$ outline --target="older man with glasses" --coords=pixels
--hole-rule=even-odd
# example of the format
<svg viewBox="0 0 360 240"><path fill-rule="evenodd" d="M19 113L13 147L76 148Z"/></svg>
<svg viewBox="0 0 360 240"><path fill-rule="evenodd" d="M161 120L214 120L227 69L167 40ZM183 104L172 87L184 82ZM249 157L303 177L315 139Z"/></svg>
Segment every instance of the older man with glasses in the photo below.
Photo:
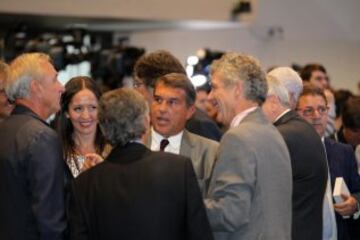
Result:
<svg viewBox="0 0 360 240"><path fill-rule="evenodd" d="M329 183L329 188L325 195L324 205L329 204L335 210L336 224L335 226L334 212L331 208L332 213L327 212L324 207L324 224L323 239L336 239L340 240L355 239L359 239L350 236L347 223L343 217L352 215L359 210L360 190L360 176L358 175L354 153L350 145L338 143L329 138L324 138L328 115L328 107L326 98L322 90L312 85L305 85L304 89L299 99L297 109L298 113L313 126L323 140L326 152L331 182L331 189ZM334 189L335 179L342 176L351 193L350 195L342 195L343 202L334 204L332 204L331 190ZM333 233L337 231L337 239L336 234L331 236L331 230Z"/></svg>

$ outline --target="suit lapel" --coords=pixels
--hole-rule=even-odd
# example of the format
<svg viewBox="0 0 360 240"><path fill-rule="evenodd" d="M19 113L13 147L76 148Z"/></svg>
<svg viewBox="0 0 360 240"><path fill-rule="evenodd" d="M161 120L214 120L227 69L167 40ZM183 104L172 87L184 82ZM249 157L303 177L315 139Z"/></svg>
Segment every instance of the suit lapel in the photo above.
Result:
<svg viewBox="0 0 360 240"><path fill-rule="evenodd" d="M192 153L193 144L194 146L193 141L188 131L186 130L184 130L183 136L181 141L180 150L180 155L187 156L191 157L190 156L191 151Z"/></svg>

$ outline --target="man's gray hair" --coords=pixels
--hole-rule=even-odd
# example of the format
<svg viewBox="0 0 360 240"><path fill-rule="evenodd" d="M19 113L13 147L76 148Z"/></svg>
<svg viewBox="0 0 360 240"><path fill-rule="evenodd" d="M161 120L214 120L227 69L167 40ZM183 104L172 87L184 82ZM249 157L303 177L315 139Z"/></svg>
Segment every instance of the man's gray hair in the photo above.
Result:
<svg viewBox="0 0 360 240"><path fill-rule="evenodd" d="M267 83L264 71L261 68L259 61L253 57L248 55L233 52L224 54L220 59L214 61L211 65L210 70L212 76L214 73L219 74L225 86L233 86L236 82L240 81L244 81L244 95L246 99L256 102L260 105L265 101L267 92Z"/></svg>
<svg viewBox="0 0 360 240"><path fill-rule="evenodd" d="M267 75L268 91L267 96L274 96L278 98L281 104L285 107L290 107L290 100L289 96L288 91L282 83L276 78L270 75Z"/></svg>
<svg viewBox="0 0 360 240"><path fill-rule="evenodd" d="M14 101L15 99L28 97L30 93L30 84L32 80L41 81L44 76L44 72L42 64L44 62L51 62L51 58L47 54L41 53L26 53L20 55L11 62L9 66L8 76L5 89L7 95L10 101Z"/></svg>
<svg viewBox="0 0 360 240"><path fill-rule="evenodd" d="M298 73L291 68L289 67L277 67L268 73L268 76L270 76L274 77L279 80L281 84L283 84L289 93L289 97L293 96L293 101L297 102L300 95L303 89L303 82L301 78Z"/></svg>
<svg viewBox="0 0 360 240"><path fill-rule="evenodd" d="M146 119L149 113L149 109L145 99L141 94L132 89L126 88L121 88L105 93L101 98L99 104L99 119L100 127L104 135L112 146L123 146L130 141L140 139L147 129L146 123Z"/></svg>

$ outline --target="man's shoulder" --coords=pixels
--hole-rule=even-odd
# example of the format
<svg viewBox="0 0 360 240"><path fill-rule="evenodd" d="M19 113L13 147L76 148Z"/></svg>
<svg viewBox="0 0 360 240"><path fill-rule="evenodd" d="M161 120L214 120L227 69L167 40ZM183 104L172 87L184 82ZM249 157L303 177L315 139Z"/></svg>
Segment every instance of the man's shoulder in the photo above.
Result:
<svg viewBox="0 0 360 240"><path fill-rule="evenodd" d="M12 115L3 123L2 128L6 129L14 135L24 139L25 138L29 138L33 140L36 140L43 137L57 138L56 132L45 123L38 119L28 115L22 114Z"/></svg>
<svg viewBox="0 0 360 240"><path fill-rule="evenodd" d="M111 155L107 158L101 163L95 166L80 174L74 181L76 185L91 185L91 181L98 181L101 177L107 178L113 176L117 171L115 166L119 166L119 171L123 171L125 169L137 167L138 169L145 168L149 170L152 169L165 169L173 171L180 171L181 169L185 169L185 165L191 165L191 160L187 157L176 154L166 152L154 151L148 151L137 159L132 160L124 163L119 159L114 159ZM164 173L167 171L163 171Z"/></svg>
<svg viewBox="0 0 360 240"><path fill-rule="evenodd" d="M185 130L184 133L185 134L187 134L187 137L191 140L193 144L198 144L207 145L209 147L216 147L220 144L218 142L208 138L206 138L197 134L189 132L190 131Z"/></svg>
<svg viewBox="0 0 360 240"><path fill-rule="evenodd" d="M336 151L340 151L344 153L344 154L348 152L349 153L353 153L353 150L351 145L340 142L334 141L336 140L329 138L331 137L326 137L324 140L327 151L331 149L331 150Z"/></svg>

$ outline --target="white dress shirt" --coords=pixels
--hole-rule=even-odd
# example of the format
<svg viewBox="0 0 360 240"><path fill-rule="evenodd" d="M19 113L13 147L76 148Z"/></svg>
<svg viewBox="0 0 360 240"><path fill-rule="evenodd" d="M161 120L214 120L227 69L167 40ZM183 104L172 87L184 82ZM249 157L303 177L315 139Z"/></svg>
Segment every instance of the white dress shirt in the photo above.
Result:
<svg viewBox="0 0 360 240"><path fill-rule="evenodd" d="M335 214L334 208L333 206L332 193L330 181L331 179L329 169L328 161L327 161L328 176L325 195L324 197L323 212L323 240L337 240L337 230ZM322 137L322 141L324 146L325 154L326 150L324 142L324 137Z"/></svg>
<svg viewBox="0 0 360 240"><path fill-rule="evenodd" d="M168 138L169 144L165 147L164 151L176 154L178 154L180 153L180 149L182 137L183 135L183 131L181 131L181 132L173 136L171 136ZM159 151L160 149L160 141L166 138L164 137L158 133L152 128L151 129L151 150L155 151Z"/></svg>

